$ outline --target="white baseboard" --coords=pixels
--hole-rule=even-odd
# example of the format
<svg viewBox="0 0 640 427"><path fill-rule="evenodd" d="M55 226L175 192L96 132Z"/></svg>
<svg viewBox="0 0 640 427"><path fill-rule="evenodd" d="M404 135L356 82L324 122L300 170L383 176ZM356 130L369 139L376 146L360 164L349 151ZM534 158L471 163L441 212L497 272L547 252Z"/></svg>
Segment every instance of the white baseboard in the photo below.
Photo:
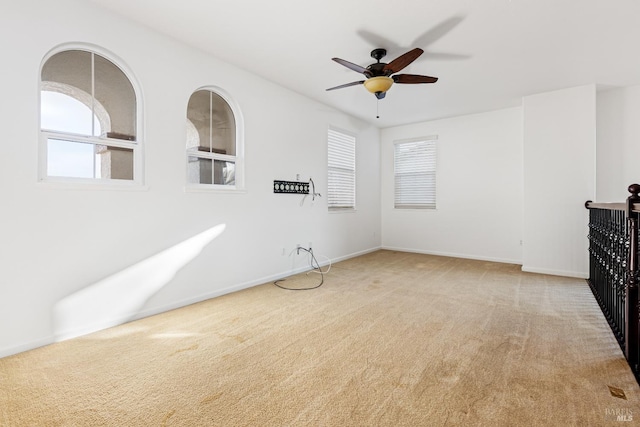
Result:
<svg viewBox="0 0 640 427"><path fill-rule="evenodd" d="M567 277L583 279L588 279L589 275L588 273L560 270L548 269L531 267L527 266L522 266L522 271L526 272L550 275Z"/></svg>
<svg viewBox="0 0 640 427"><path fill-rule="evenodd" d="M334 263L342 261L360 256L377 251L383 249L381 246L379 246L365 250L357 252L351 254L336 258L331 260L332 263ZM326 262L324 265L322 263L323 266L327 264Z"/></svg>
<svg viewBox="0 0 640 427"><path fill-rule="evenodd" d="M438 251L433 251L416 249L406 248L401 248L389 246L382 246L381 249L403 252L415 253L448 257L457 258L468 259L510 264L523 265L521 260L503 258L480 256L482 255L477 255L454 253Z"/></svg>
<svg viewBox="0 0 640 427"><path fill-rule="evenodd" d="M61 341L85 335L129 322L169 311L238 291L278 280L296 274L310 270L309 265L298 268L223 288L161 306L143 310L116 318L108 319L99 323L61 331L55 336L50 336L34 341L21 344L17 346L0 349L0 358L9 356ZM337 262L363 255L381 249L380 247L372 248L324 261L318 260L321 267Z"/></svg>
<svg viewBox="0 0 640 427"><path fill-rule="evenodd" d="M68 339L84 335L132 321L159 314L231 293L236 292L256 286L276 281L292 275L308 271L310 267L306 265L291 270L253 280L219 289L192 297L173 302L173 303L140 311L117 319L111 319L98 325L95 325L72 331L66 331L60 335L63 339ZM329 264L363 255L381 249L376 247L329 260L322 261L318 260L320 266L323 267Z"/></svg>
<svg viewBox="0 0 640 427"><path fill-rule="evenodd" d="M4 349L0 349L0 358L7 357L16 354L31 350L51 344L56 341L53 336L50 336L45 338L21 344L17 346L2 348Z"/></svg>

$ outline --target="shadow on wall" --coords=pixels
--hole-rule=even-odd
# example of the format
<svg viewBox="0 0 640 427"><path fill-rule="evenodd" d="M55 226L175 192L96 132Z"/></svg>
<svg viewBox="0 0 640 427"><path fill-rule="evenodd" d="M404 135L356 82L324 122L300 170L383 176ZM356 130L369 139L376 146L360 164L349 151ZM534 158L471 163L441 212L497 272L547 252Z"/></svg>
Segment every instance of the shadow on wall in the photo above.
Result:
<svg viewBox="0 0 640 427"><path fill-rule="evenodd" d="M53 308L53 324L56 341L72 338L124 323L132 319L149 299L173 279L178 271L198 256L206 246L225 230L226 224L220 224L194 236L178 244L60 300Z"/></svg>

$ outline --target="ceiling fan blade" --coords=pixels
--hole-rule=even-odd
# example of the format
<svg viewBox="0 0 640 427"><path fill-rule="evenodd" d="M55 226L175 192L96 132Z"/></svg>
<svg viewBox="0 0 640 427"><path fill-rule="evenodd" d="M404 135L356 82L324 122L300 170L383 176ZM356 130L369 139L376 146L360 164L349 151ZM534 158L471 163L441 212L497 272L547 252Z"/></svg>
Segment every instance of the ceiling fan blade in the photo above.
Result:
<svg viewBox="0 0 640 427"><path fill-rule="evenodd" d="M424 33L419 36L413 41L412 45L416 45L425 47L425 48L432 44L452 30L458 25L465 19L465 15L456 15L443 21L434 27L428 30Z"/></svg>
<svg viewBox="0 0 640 427"><path fill-rule="evenodd" d="M330 88L326 89L326 91L334 90L352 86L359 85L364 83L364 81L355 81L357 82L353 82L345 84Z"/></svg>
<svg viewBox="0 0 640 427"><path fill-rule="evenodd" d="M370 45L374 47L384 47L388 51L402 51L406 49L398 45L392 41L385 38L372 32L365 30L358 30L356 33Z"/></svg>
<svg viewBox="0 0 640 427"><path fill-rule="evenodd" d="M352 70L362 74L369 75L370 73L366 68L350 62L339 58L332 58L332 60Z"/></svg>
<svg viewBox="0 0 640 427"><path fill-rule="evenodd" d="M435 83L438 79L437 77L433 77L420 75L406 74L399 74L397 75L391 76L395 83L406 84L432 83Z"/></svg>
<svg viewBox="0 0 640 427"><path fill-rule="evenodd" d="M388 75L401 71L403 69L419 57L424 51L420 48L416 48L400 56L384 66L384 70L387 76Z"/></svg>
<svg viewBox="0 0 640 427"><path fill-rule="evenodd" d="M461 60L470 59L472 55L462 54L448 53L444 53L425 51L425 55L428 59L441 60Z"/></svg>

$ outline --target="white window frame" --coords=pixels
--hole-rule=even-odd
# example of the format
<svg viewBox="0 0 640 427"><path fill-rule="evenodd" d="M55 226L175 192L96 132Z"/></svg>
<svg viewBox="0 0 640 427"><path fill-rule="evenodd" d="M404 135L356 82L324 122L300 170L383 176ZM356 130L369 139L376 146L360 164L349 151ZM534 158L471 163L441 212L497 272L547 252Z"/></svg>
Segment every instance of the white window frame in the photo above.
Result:
<svg viewBox="0 0 640 427"><path fill-rule="evenodd" d="M329 126L327 133L327 198L328 210L331 212L342 212L355 211L356 207L356 165L357 139L355 134L332 126ZM332 172L348 176L346 180L342 180L341 184L349 186L344 194L337 193L332 187L335 177L332 179ZM332 162L332 144L341 144L340 148L343 152L340 159L337 159L338 163ZM350 183L349 181L349 175L351 178Z"/></svg>
<svg viewBox="0 0 640 427"><path fill-rule="evenodd" d="M235 156L223 154L191 151L187 148L185 159L185 191L190 192L217 192L226 193L231 192L242 193L245 191L244 174L244 120L240 108L233 98L223 89L217 86L204 86L193 91L190 96L199 91L207 91L212 92L220 96L229 106L234 116L235 126L235 138L236 152ZM190 183L188 180L188 167L189 157L196 157L206 159L226 161L232 161L235 165L235 185L212 184Z"/></svg>
<svg viewBox="0 0 640 427"><path fill-rule="evenodd" d="M394 141L394 209L436 209L437 195L437 135ZM413 148L419 151L414 151L412 155L399 157L399 152L401 148L409 149ZM410 169L400 172L398 169ZM413 187L408 192L408 186Z"/></svg>
<svg viewBox="0 0 640 427"><path fill-rule="evenodd" d="M144 148L143 105L142 92L132 72L120 58L100 47L95 45L80 43L67 43L56 47L47 53L40 64L38 76L39 87L38 94L38 124L39 128L38 167L38 179L40 183L68 186L78 185L82 188L90 187L125 188L132 188L141 189L144 185ZM42 76L42 69L49 59L59 53L73 50L85 51L104 58L112 63L121 70L130 83L134 91L136 99L136 141L130 141L112 138L85 135L42 129L41 110L42 103L41 94L44 86L54 89L55 85L43 85ZM48 139L56 139L71 142L83 143L128 149L132 150L133 156L133 179L83 178L76 177L48 176ZM60 83L60 89L56 91L81 100L73 95L75 88ZM105 110L91 94L86 94L78 88L79 95L84 96L88 95L92 98L99 109ZM92 72L92 81L94 76Z"/></svg>

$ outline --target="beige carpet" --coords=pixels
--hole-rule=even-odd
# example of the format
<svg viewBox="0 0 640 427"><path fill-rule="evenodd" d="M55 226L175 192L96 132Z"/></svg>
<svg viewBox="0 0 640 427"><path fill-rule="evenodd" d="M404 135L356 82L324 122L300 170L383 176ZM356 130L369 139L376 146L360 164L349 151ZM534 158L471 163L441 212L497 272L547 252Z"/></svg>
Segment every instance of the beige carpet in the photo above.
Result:
<svg viewBox="0 0 640 427"><path fill-rule="evenodd" d="M521 273L519 266L386 251L380 251L334 265L323 286L313 291L286 291L269 284L0 360L0 425L7 426L563 426L637 425L640 418L640 390L584 280ZM316 284L320 276L311 273L287 280L283 285L303 287ZM627 399L612 396L609 386L623 390ZM633 417L631 422L616 421L618 416Z"/></svg>

